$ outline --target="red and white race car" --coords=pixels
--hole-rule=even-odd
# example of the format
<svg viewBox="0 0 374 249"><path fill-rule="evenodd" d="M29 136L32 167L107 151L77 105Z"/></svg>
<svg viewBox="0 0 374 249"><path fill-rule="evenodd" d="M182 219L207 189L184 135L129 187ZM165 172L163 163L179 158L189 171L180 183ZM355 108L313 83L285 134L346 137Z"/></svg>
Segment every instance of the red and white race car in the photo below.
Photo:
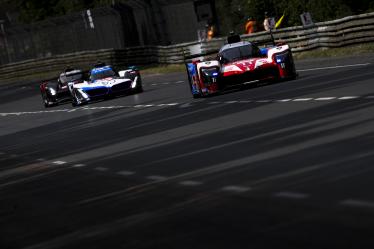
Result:
<svg viewBox="0 0 374 249"><path fill-rule="evenodd" d="M235 39L227 39L233 41L225 45L220 49L216 60L204 61L195 61L186 64L191 91L193 97L201 97L215 93L229 86L247 83L253 83L261 81L288 79L294 79L297 75L291 51L288 45L283 45L267 47L261 49L254 44L246 41L240 41L240 37Z"/></svg>

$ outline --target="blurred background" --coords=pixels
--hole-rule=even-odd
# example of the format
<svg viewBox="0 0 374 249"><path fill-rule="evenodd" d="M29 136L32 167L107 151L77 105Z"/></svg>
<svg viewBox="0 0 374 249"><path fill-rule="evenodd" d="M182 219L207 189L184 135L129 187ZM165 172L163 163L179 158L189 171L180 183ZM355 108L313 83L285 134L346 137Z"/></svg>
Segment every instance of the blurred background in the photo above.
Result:
<svg viewBox="0 0 374 249"><path fill-rule="evenodd" d="M255 30L259 31L263 30L262 24L266 13L277 21L282 18L279 28L301 25L300 15L306 12L310 13L314 22L327 21L351 15L374 11L374 1L361 0L227 0L0 0L0 65L30 59L82 51L104 49L108 48L121 49L128 47L177 44L199 40L206 29L212 28L212 36L217 37L226 36L231 30L242 35L245 31L245 23L250 18L256 20L257 26Z"/></svg>

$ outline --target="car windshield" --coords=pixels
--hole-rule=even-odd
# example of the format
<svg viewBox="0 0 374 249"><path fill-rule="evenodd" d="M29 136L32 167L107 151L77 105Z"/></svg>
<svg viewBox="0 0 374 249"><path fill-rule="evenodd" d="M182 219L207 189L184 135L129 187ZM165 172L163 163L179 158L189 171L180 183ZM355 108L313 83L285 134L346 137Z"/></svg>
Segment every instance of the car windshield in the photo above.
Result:
<svg viewBox="0 0 374 249"><path fill-rule="evenodd" d="M83 79L83 74L81 73L75 73L77 74L66 75L62 75L60 78L61 83L65 83L79 80Z"/></svg>
<svg viewBox="0 0 374 249"><path fill-rule="evenodd" d="M116 76L116 72L113 69L109 68L105 68L103 69L96 69L92 70L90 78L93 81L100 79L109 78L107 77L112 77Z"/></svg>
<svg viewBox="0 0 374 249"><path fill-rule="evenodd" d="M256 50L253 46L249 45L245 45L245 46L230 48L221 52L221 56L224 62L226 63L236 61L238 60L251 58L259 56L257 52L256 54Z"/></svg>

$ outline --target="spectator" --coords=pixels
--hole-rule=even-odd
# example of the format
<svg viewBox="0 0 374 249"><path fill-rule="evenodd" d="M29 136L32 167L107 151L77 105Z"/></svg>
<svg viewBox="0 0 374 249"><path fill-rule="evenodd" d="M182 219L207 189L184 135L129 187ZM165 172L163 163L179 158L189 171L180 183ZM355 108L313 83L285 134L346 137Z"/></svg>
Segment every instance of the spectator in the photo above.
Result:
<svg viewBox="0 0 374 249"><path fill-rule="evenodd" d="M246 24L245 25L245 34L250 34L255 32L256 30L256 21L251 17L250 16L247 20Z"/></svg>
<svg viewBox="0 0 374 249"><path fill-rule="evenodd" d="M207 39L208 41L212 39L214 35L214 26L212 25L208 25L207 23L206 27L207 31Z"/></svg>
<svg viewBox="0 0 374 249"><path fill-rule="evenodd" d="M268 15L266 11L265 13L265 18L263 24L265 31L270 31L271 27L270 24L270 20Z"/></svg>

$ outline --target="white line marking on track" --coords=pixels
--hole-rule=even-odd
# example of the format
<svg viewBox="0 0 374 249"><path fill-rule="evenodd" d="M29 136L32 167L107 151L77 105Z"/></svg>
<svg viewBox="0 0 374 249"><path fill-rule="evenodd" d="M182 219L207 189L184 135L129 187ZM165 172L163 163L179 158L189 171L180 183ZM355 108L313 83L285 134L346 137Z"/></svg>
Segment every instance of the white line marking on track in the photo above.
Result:
<svg viewBox="0 0 374 249"><path fill-rule="evenodd" d="M28 114L39 114L46 113L65 112L69 113L74 111L95 110L104 110L126 108L139 108L154 107L175 106L180 105L180 108L190 107L192 103L186 103L182 104L178 103L162 103L160 104L141 104L130 106L113 106L91 107L88 106L74 109L62 109L45 111L23 112L1 113L0 114L1 117L5 117L11 115L18 116ZM338 99L341 100L350 100L362 98L370 99L374 99L374 96L345 96L341 97L330 97L308 98L282 99L276 100L243 100L237 101L237 100L221 102L217 101L206 102L210 105L221 104L246 103L252 103L250 102L263 103L277 102L280 103L293 101L292 102L312 101L310 100L319 101L326 101ZM199 100L195 102L200 102Z"/></svg>
<svg viewBox="0 0 374 249"><path fill-rule="evenodd" d="M191 103L187 103L180 105L180 108L186 108L191 106Z"/></svg>
<svg viewBox="0 0 374 249"><path fill-rule="evenodd" d="M146 178L153 181L163 181L167 179L167 177L163 176L155 175L151 175L153 176L147 176Z"/></svg>
<svg viewBox="0 0 374 249"><path fill-rule="evenodd" d="M104 167L96 167L95 170L103 172L106 171L108 171L108 168Z"/></svg>
<svg viewBox="0 0 374 249"><path fill-rule="evenodd" d="M179 182L180 185L187 186L198 186L203 184L203 183L199 181L195 181L188 180L184 181Z"/></svg>
<svg viewBox="0 0 374 249"><path fill-rule="evenodd" d="M364 63L362 64L356 64L348 65L334 66L326 67L314 68L306 69L296 70L299 72L314 71L319 70L323 70L334 69L350 67L357 67L370 65L370 63Z"/></svg>
<svg viewBox="0 0 374 249"><path fill-rule="evenodd" d="M236 186L232 185L230 186L226 186L221 188L221 190L229 192L243 193L251 190L251 188L250 187Z"/></svg>
<svg viewBox="0 0 374 249"><path fill-rule="evenodd" d="M370 201L358 200L351 199L347 199L340 202L339 204L345 206L361 208L374 208L374 202Z"/></svg>
<svg viewBox="0 0 374 249"><path fill-rule="evenodd" d="M155 86L158 85L154 83L150 85Z"/></svg>
<svg viewBox="0 0 374 249"><path fill-rule="evenodd" d="M179 105L179 103L162 103L157 105L155 105L160 107L167 106L172 106Z"/></svg>
<svg viewBox="0 0 374 249"><path fill-rule="evenodd" d="M291 100L295 102L309 101L313 99L314 98L298 98L296 99Z"/></svg>
<svg viewBox="0 0 374 249"><path fill-rule="evenodd" d="M243 84L245 85L259 82L259 80L255 80L251 81L245 82Z"/></svg>
<svg viewBox="0 0 374 249"><path fill-rule="evenodd" d="M254 102L261 103L268 103L273 101L271 100L258 100Z"/></svg>
<svg viewBox="0 0 374 249"><path fill-rule="evenodd" d="M175 82L176 84L183 83L185 82L183 81L179 81Z"/></svg>
<svg viewBox="0 0 374 249"><path fill-rule="evenodd" d="M84 164L77 164L73 165L73 167L83 167L87 165Z"/></svg>
<svg viewBox="0 0 374 249"><path fill-rule="evenodd" d="M118 175L127 176L133 175L136 173L132 171L126 171L125 170L117 172Z"/></svg>
<svg viewBox="0 0 374 249"><path fill-rule="evenodd" d="M303 193L289 192L279 192L274 194L275 197L285 198L294 199L304 199L308 197L308 195Z"/></svg>
<svg viewBox="0 0 374 249"><path fill-rule="evenodd" d="M55 161L51 163L54 163L52 164L58 165L62 165L68 163L64 161Z"/></svg>
<svg viewBox="0 0 374 249"><path fill-rule="evenodd" d="M359 96L346 96L338 98L340 100L348 100L360 98Z"/></svg>
<svg viewBox="0 0 374 249"><path fill-rule="evenodd" d="M292 100L293 99L280 99L282 100L277 100L277 102L288 102Z"/></svg>
<svg viewBox="0 0 374 249"><path fill-rule="evenodd" d="M316 101L326 101L336 99L336 97L322 97L318 98L315 98Z"/></svg>

